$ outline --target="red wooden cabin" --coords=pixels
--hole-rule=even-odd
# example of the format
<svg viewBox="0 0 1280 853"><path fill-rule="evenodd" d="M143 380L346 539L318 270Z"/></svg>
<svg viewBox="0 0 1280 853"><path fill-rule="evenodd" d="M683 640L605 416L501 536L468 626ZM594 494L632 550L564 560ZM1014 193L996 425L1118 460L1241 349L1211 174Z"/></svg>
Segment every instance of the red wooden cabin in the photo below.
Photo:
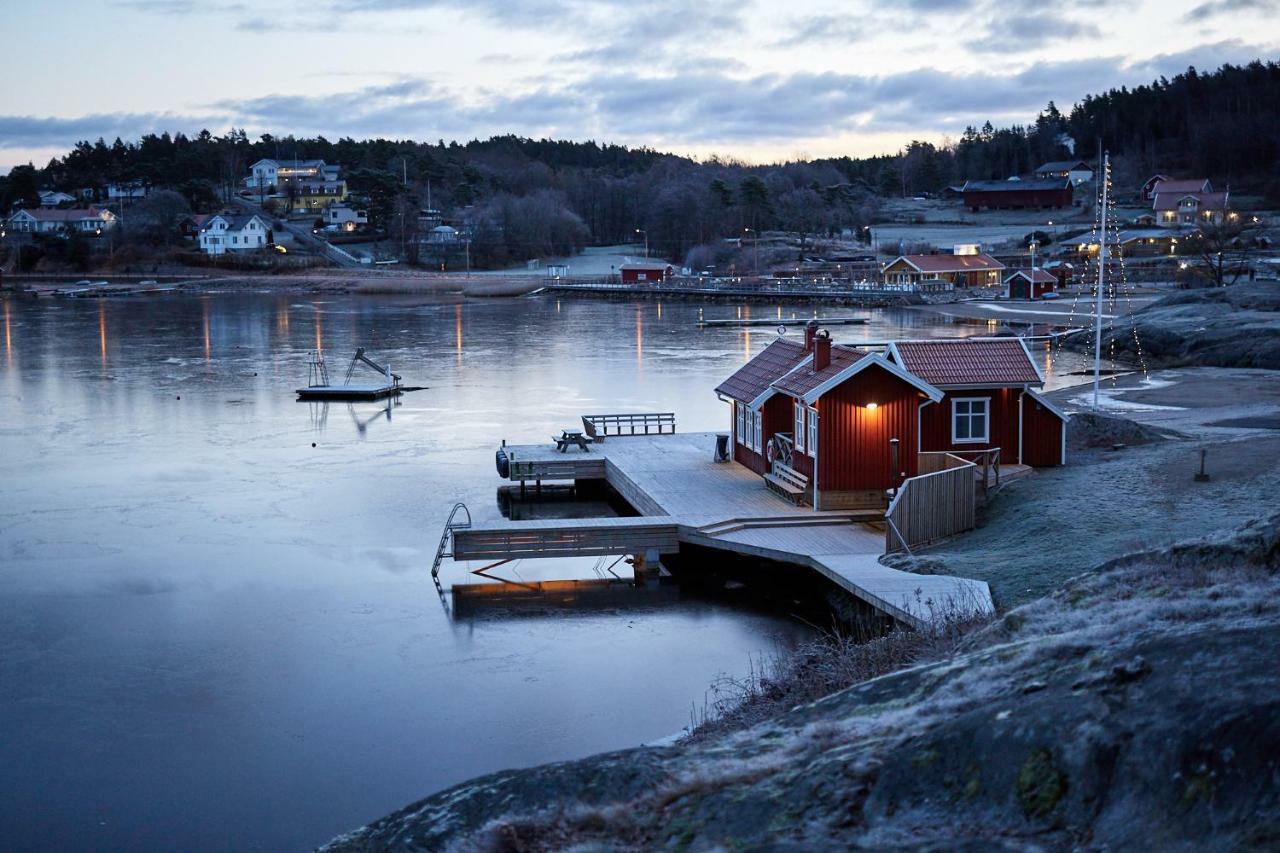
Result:
<svg viewBox="0 0 1280 853"><path fill-rule="evenodd" d="M1005 277L1006 295L1008 299L1036 299L1056 290L1058 285L1058 277L1048 270L1037 268L1033 270L1018 269Z"/></svg>
<svg viewBox="0 0 1280 853"><path fill-rule="evenodd" d="M894 362L945 393L941 403L921 410L920 452L952 451L960 453L1001 448L1001 462L1041 466L1064 465L1067 415L1032 389L1043 385L1044 379L1023 340L1016 338L973 338L958 340L897 341L888 345L888 355Z"/></svg>
<svg viewBox="0 0 1280 853"><path fill-rule="evenodd" d="M811 322L803 343L777 339L715 389L719 396L732 404L731 435L734 461L763 476L781 461L809 479L807 500L819 509L884 507L887 491L918 473L919 452L988 450L999 447L1004 464L1055 465L1065 461L1065 415L1030 388L1044 383L1029 353L1019 339L978 339L893 343L884 355L835 344Z"/></svg>

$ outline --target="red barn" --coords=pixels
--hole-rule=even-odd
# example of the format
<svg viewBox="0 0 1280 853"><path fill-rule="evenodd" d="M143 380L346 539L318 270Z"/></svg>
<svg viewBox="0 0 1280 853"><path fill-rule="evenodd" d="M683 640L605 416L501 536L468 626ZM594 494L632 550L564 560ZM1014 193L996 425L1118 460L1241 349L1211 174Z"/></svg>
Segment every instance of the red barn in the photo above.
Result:
<svg viewBox="0 0 1280 853"><path fill-rule="evenodd" d="M1073 205L1073 187L1069 178L1054 178L1050 179L991 181L967 181L963 188L964 204L973 211L1067 208Z"/></svg>
<svg viewBox="0 0 1280 853"><path fill-rule="evenodd" d="M620 265L621 282L626 283L651 283L663 281L673 273L673 266L662 262L639 262Z"/></svg>
<svg viewBox="0 0 1280 853"><path fill-rule="evenodd" d="M1048 270L1038 268L1033 270L1017 270L1007 275L1004 282L1006 287L1006 296L1010 299L1035 299L1043 297L1046 293L1054 292L1058 285L1058 277Z"/></svg>
<svg viewBox="0 0 1280 853"><path fill-rule="evenodd" d="M715 389L718 396L732 404L731 433L734 461L763 476L783 463L807 479L806 500L819 509L884 508L887 491L919 472L919 452L1000 449L1003 462L1053 466L1065 461L1065 414L1030 389L1044 382L1023 344L1017 339L980 339L893 343L884 355L835 344L811 323L803 343L777 339Z"/></svg>

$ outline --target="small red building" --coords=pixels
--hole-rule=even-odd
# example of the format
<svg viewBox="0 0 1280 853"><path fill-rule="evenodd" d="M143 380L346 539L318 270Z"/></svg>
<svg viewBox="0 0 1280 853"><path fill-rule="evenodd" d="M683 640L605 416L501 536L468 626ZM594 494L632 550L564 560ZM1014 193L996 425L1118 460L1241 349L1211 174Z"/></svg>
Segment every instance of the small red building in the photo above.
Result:
<svg viewBox="0 0 1280 853"><path fill-rule="evenodd" d="M969 338L893 342L888 345L888 355L894 362L944 393L940 404L921 409L919 451L924 452L961 452L1001 448L1001 461L1040 467L1065 464L1067 415L1032 389L1042 386L1045 380L1022 338Z"/></svg>
<svg viewBox="0 0 1280 853"><path fill-rule="evenodd" d="M1033 270L1016 270L1008 274L1005 278L1006 296L1010 299L1034 299L1041 298L1047 293L1056 291L1058 284L1058 277L1046 269L1037 268Z"/></svg>
<svg viewBox="0 0 1280 853"><path fill-rule="evenodd" d="M991 181L967 181L963 188L964 204L973 211L1009 209L1037 209L1070 208L1073 203L1073 186L1069 178L1053 178L1049 179Z"/></svg>
<svg viewBox="0 0 1280 853"><path fill-rule="evenodd" d="M731 433L734 461L763 476L782 462L807 479L806 500L818 509L883 508L887 491L918 473L920 452L983 450L999 447L1005 464L1056 465L1065 461L1065 414L1030 389L1044 383L1027 350L1018 339L951 340L931 342L894 342L883 355L835 344L811 323L803 343L777 339L715 389L718 396L732 404Z"/></svg>
<svg viewBox="0 0 1280 853"><path fill-rule="evenodd" d="M623 264L619 267L622 283L653 283L663 281L673 273L673 266L662 262L639 262Z"/></svg>

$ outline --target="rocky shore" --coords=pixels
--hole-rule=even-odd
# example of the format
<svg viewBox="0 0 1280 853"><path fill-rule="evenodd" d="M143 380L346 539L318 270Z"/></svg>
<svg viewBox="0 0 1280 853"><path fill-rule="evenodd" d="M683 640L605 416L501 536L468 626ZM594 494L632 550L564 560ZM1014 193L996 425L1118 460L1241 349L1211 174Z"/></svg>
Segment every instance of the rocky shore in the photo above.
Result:
<svg viewBox="0 0 1280 853"><path fill-rule="evenodd" d="M1113 322L1103 333L1103 351L1125 361L1160 367L1193 366L1242 367L1280 369L1280 288L1271 283L1255 282L1222 288L1197 289L1175 292ZM1088 333L1080 333L1065 339L1065 345L1078 350L1091 350L1094 338Z"/></svg>
<svg viewBox="0 0 1280 853"><path fill-rule="evenodd" d="M1112 560L973 633L952 657L866 681L747 730L685 745L624 751L572 762L495 774L446 790L331 842L325 851L421 850L680 849L869 847L927 849L1273 849L1280 841L1280 599L1280 515L1272 515L1225 534Z"/></svg>

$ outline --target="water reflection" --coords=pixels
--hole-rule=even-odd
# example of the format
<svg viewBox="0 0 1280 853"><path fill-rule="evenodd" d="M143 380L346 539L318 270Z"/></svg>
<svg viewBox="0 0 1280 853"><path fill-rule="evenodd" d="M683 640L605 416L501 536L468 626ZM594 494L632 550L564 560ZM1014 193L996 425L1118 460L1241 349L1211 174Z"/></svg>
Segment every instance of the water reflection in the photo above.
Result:
<svg viewBox="0 0 1280 853"><path fill-rule="evenodd" d="M455 355L457 366L462 367L463 351L463 307L461 303L455 304L454 319Z"/></svg>
<svg viewBox="0 0 1280 853"><path fill-rule="evenodd" d="M12 349L11 326L11 311L8 297L3 300L6 361L7 366L12 367Z"/></svg>
<svg viewBox="0 0 1280 853"><path fill-rule="evenodd" d="M107 366L107 341L106 318L106 306L104 301L99 300L98 307L99 345L101 366L105 370Z"/></svg>

